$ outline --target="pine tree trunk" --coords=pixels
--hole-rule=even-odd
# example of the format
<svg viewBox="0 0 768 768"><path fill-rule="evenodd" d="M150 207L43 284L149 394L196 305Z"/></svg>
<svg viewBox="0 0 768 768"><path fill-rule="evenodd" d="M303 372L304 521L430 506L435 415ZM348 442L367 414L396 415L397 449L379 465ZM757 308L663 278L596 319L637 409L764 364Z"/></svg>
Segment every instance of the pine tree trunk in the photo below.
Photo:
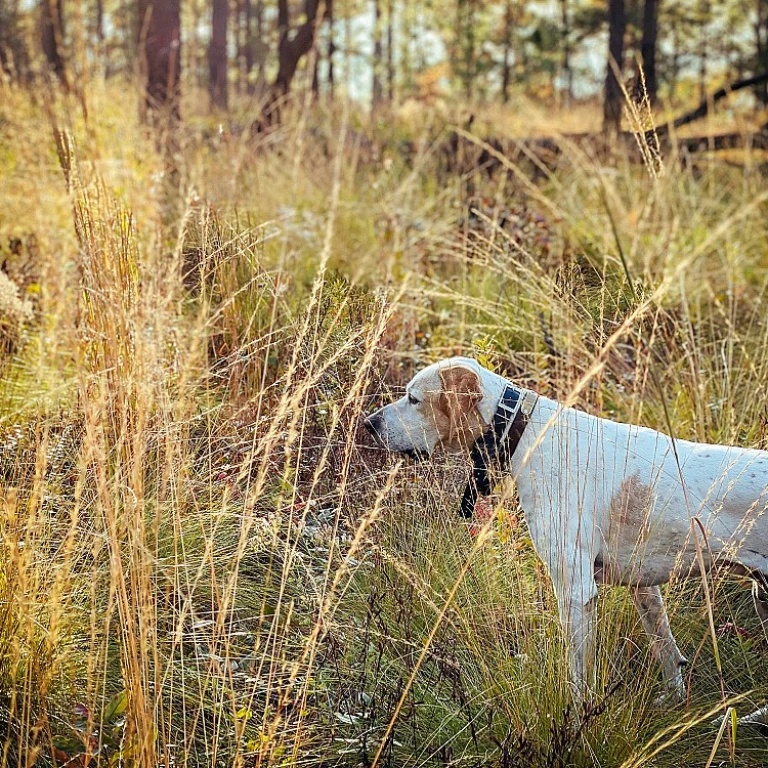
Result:
<svg viewBox="0 0 768 768"><path fill-rule="evenodd" d="M618 132L620 127L622 111L623 96L620 83L614 70L614 65L621 75L623 64L623 57L624 37L626 25L625 6L624 0L609 0L608 20L609 24L609 44L604 97L604 111L603 130Z"/></svg>
<svg viewBox="0 0 768 768"><path fill-rule="evenodd" d="M252 0L244 0L245 29L244 52L244 61L246 85L246 92L250 94L254 93L254 84L252 81L252 74L255 63L255 45L253 29L253 5Z"/></svg>
<svg viewBox="0 0 768 768"><path fill-rule="evenodd" d="M389 0L387 10L387 95L390 103L394 103L395 93L395 76L394 53L394 25L395 5L394 0Z"/></svg>
<svg viewBox="0 0 768 768"><path fill-rule="evenodd" d="M700 0L699 10L701 15L699 36L700 40L699 47L699 82L700 100L705 100L707 96L707 90L708 70L707 66L708 60L709 39L706 33L706 26L709 19L710 7L709 0Z"/></svg>
<svg viewBox="0 0 768 768"><path fill-rule="evenodd" d="M181 53L180 22L180 0L140 0L139 7L139 40L146 80L146 107L149 112L164 113L172 123L180 120L180 75Z"/></svg>
<svg viewBox="0 0 768 768"><path fill-rule="evenodd" d="M402 39L401 58L401 82L406 93L409 93L413 87L413 82L411 58L411 37L410 33L412 20L412 13L410 5L410 0L402 0L401 11L401 35Z"/></svg>
<svg viewBox="0 0 768 768"><path fill-rule="evenodd" d="M258 67L256 87L256 91L262 94L266 80L265 69L266 58L265 53L266 48L264 41L264 5L263 0L257 0L256 9L256 24L257 28L256 39L256 59Z"/></svg>
<svg viewBox="0 0 768 768"><path fill-rule="evenodd" d="M280 121L280 103L289 93L299 63L312 49L314 44L319 0L305 0L305 20L291 36L289 7L288 0L278 0L278 30L279 34L278 53L278 72L271 86L270 95L264 108L263 117L267 125Z"/></svg>
<svg viewBox="0 0 768 768"><path fill-rule="evenodd" d="M104 4L103 0L96 0L95 13L95 28L96 36L99 46L103 51L105 39L104 26Z"/></svg>
<svg viewBox="0 0 768 768"><path fill-rule="evenodd" d="M505 20L503 44L502 76L501 93L502 103L507 104L509 97L509 88L511 81L511 63L512 31L512 0L507 0L505 8Z"/></svg>
<svg viewBox="0 0 768 768"><path fill-rule="evenodd" d="M641 45L641 56L646 89L649 100L652 105L656 103L657 99L658 86L656 68L656 59L658 28L658 0L645 0L643 20L643 31Z"/></svg>
<svg viewBox="0 0 768 768"><path fill-rule="evenodd" d="M568 10L568 0L560 0L561 6L561 30L563 47L562 54L562 64L563 76L565 83L565 106L569 104L572 98L573 83L573 79L570 61L570 22Z"/></svg>
<svg viewBox="0 0 768 768"><path fill-rule="evenodd" d="M227 109L228 98L227 65L227 32L229 9L229 0L213 0L212 9L212 35L209 47L208 57L209 61L209 91L211 109Z"/></svg>
<svg viewBox="0 0 768 768"><path fill-rule="evenodd" d="M334 77L334 55L336 51L334 32L334 23L333 0L327 0L326 7L326 11L328 23L328 47L327 51L328 69L328 91L329 99L333 101L335 84Z"/></svg>
<svg viewBox="0 0 768 768"><path fill-rule="evenodd" d="M383 54L381 37L382 27L382 17L380 0L373 0L374 19L373 40L372 83L372 107L374 108L381 103L383 96L383 89L381 75Z"/></svg>
<svg viewBox="0 0 768 768"><path fill-rule="evenodd" d="M319 101L320 95L320 82L319 78L321 57L319 48L316 48L314 58L312 78L311 87L314 99Z"/></svg>
<svg viewBox="0 0 768 768"><path fill-rule="evenodd" d="M67 74L63 54L63 46L64 30L62 0L41 0L41 25L40 29L42 49L50 69L54 72L64 87L68 88Z"/></svg>
<svg viewBox="0 0 768 768"><path fill-rule="evenodd" d="M464 96L469 103L473 98L476 71L475 50L475 13L474 0L458 0L457 7L457 18L456 39L461 40L462 68L461 79L463 83Z"/></svg>
<svg viewBox="0 0 768 768"><path fill-rule="evenodd" d="M6 9L3 0L0 0L0 73L7 75L11 74L8 64L8 55L6 51L6 47L8 43L8 34L7 29L10 25L10 13Z"/></svg>
<svg viewBox="0 0 768 768"><path fill-rule="evenodd" d="M757 14L755 30L756 34L756 60L755 73L768 71L768 0L757 0ZM763 83L755 88L755 96L759 104L764 105L768 105L768 83Z"/></svg>
<svg viewBox="0 0 768 768"><path fill-rule="evenodd" d="M234 0L235 5L234 28L234 36L236 47L235 69L236 73L236 90L238 94L244 91L246 79L246 50L248 29L247 31L246 17L245 0Z"/></svg>

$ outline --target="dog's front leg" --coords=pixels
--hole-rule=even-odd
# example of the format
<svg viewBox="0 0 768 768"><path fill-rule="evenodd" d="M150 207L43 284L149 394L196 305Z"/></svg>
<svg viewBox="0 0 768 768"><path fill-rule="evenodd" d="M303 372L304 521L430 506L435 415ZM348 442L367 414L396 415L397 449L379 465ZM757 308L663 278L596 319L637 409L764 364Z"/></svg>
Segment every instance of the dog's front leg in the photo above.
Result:
<svg viewBox="0 0 768 768"><path fill-rule="evenodd" d="M574 701L578 707L594 690L594 615L598 594L597 587L594 580L592 562L586 558L577 558L577 562L566 566L560 563L550 568L554 589L557 599L560 618L567 645Z"/></svg>
<svg viewBox="0 0 768 768"><path fill-rule="evenodd" d="M657 699L657 704L663 704L670 700L682 700L686 694L681 669L687 661L680 651L673 636L659 586L653 587L637 587L632 592L632 597L643 624L645 630L651 641L651 651L661 666L668 690L668 692Z"/></svg>

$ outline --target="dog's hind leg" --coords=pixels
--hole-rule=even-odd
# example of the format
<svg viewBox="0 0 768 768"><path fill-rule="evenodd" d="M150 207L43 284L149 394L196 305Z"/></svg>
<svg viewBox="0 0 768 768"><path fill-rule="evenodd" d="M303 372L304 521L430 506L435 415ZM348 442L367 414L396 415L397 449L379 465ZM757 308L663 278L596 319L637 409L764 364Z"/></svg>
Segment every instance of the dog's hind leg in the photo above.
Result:
<svg viewBox="0 0 768 768"><path fill-rule="evenodd" d="M670 699L681 700L686 692L680 668L688 662L680 651L673 636L659 586L652 587L638 587L632 590L633 601L642 621L645 630L650 639L652 653L661 666L668 691L657 703L663 703Z"/></svg>
<svg viewBox="0 0 768 768"><path fill-rule="evenodd" d="M749 576L753 579L752 592L754 605L762 626L763 633L768 637L768 576L760 572L753 571ZM765 705L750 714L739 718L739 724L757 728L764 734L768 734L768 705ZM723 719L722 715L712 722L719 727Z"/></svg>
<svg viewBox="0 0 768 768"><path fill-rule="evenodd" d="M768 577L760 574L755 576L752 587L752 592L754 605L762 626L763 631L768 639Z"/></svg>

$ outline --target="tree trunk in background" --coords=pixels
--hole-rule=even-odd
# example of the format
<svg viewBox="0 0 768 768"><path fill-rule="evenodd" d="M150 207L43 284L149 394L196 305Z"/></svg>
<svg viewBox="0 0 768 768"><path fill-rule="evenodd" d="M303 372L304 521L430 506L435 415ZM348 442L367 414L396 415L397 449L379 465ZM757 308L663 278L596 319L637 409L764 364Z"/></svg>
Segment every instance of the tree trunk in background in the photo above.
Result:
<svg viewBox="0 0 768 768"><path fill-rule="evenodd" d="M146 107L148 111L158 114L164 113L172 124L180 120L180 73L181 51L180 24L180 0L139 0L139 40L144 74L146 79Z"/></svg>
<svg viewBox="0 0 768 768"><path fill-rule="evenodd" d="M570 22L568 10L568 0L560 0L561 8L561 35L563 47L562 54L562 64L563 76L565 83L565 106L568 106L572 98L573 86L573 78L570 60Z"/></svg>
<svg viewBox="0 0 768 768"><path fill-rule="evenodd" d="M401 99L403 91L409 95L413 87L413 83L411 59L411 40L410 29L411 31L412 14L409 0L402 0L401 7L401 57L400 61L401 83Z"/></svg>
<svg viewBox="0 0 768 768"><path fill-rule="evenodd" d="M641 45L641 57L647 95L652 106L656 103L658 87L656 68L656 60L658 29L658 0L645 0L643 20L643 29Z"/></svg>
<svg viewBox="0 0 768 768"><path fill-rule="evenodd" d="M707 65L709 44L709 40L706 31L707 24L709 20L710 8L710 4L709 0L700 0L699 9L700 17L699 42L699 82L700 100L704 101L707 97Z"/></svg>
<svg viewBox="0 0 768 768"><path fill-rule="evenodd" d="M95 13L95 29L99 50L100 56L106 56L104 22L104 0L96 0ZM108 68L105 62L105 68Z"/></svg>
<svg viewBox="0 0 768 768"><path fill-rule="evenodd" d="M202 8L196 3L190 3L191 33L189 39L189 43L185 48L186 60L184 64L188 72L194 73L195 83L201 90L207 87L207 47L201 40L200 31L204 26Z"/></svg>
<svg viewBox="0 0 768 768"><path fill-rule="evenodd" d="M321 58L320 51L318 45L314 58L313 70L311 87L314 99L319 101L320 93L320 82L319 78Z"/></svg>
<svg viewBox="0 0 768 768"><path fill-rule="evenodd" d="M4 74L10 74L8 63L8 55L6 52L7 39L6 41L7 34L6 30L10 25L8 15L3 0L0 0L0 71Z"/></svg>
<svg viewBox="0 0 768 768"><path fill-rule="evenodd" d="M327 0L326 7L326 11L328 23L328 47L327 51L328 69L327 77L328 81L328 90L329 98L332 102L334 95L335 82L334 73L334 56L336 49L334 31L334 13L333 0Z"/></svg>
<svg viewBox="0 0 768 768"><path fill-rule="evenodd" d="M757 16L755 29L756 37L756 62L754 70L755 73L768 71L768 0L757 0ZM768 83L763 83L755 88L755 96L759 104L768 105Z"/></svg>
<svg viewBox="0 0 768 768"><path fill-rule="evenodd" d="M227 71L227 32L229 9L229 0L213 0L212 9L212 34L208 52L209 68L209 89L210 105L212 109L227 110L228 94Z"/></svg>
<svg viewBox="0 0 768 768"><path fill-rule="evenodd" d="M382 17L380 0L373 0L374 17L373 40L372 81L372 107L375 108L383 100L382 69L382 65L383 53L381 35L382 35Z"/></svg>
<svg viewBox="0 0 768 768"><path fill-rule="evenodd" d="M254 90L262 94L265 81L265 51L266 49L264 41L264 11L263 0L257 0L256 7L256 61L258 67L256 85Z"/></svg>
<svg viewBox="0 0 768 768"><path fill-rule="evenodd" d="M291 37L290 30L290 17L288 0L278 0L278 32L279 36L278 51L279 68L270 90L270 94L264 109L263 116L267 125L280 121L279 103L288 94L299 63L312 49L315 39L316 25L319 0L304 0L305 20Z"/></svg>
<svg viewBox="0 0 768 768"><path fill-rule="evenodd" d="M63 54L63 48L64 30L62 0L41 0L41 17L40 24L41 44L48 66L56 75L64 87L68 88L66 69Z"/></svg>
<svg viewBox="0 0 768 768"><path fill-rule="evenodd" d="M256 59L255 44L253 29L253 7L252 0L244 0L244 19L245 29L244 52L244 61L246 85L246 92L250 94L254 92L254 84L252 81L252 74Z"/></svg>
<svg viewBox="0 0 768 768"><path fill-rule="evenodd" d="M621 86L614 70L614 64L621 75L623 64L623 55L624 37L626 25L625 6L624 0L609 0L608 18L609 24L609 40L608 59L605 85L603 130L618 132L620 125L622 112L623 96Z"/></svg>
<svg viewBox="0 0 768 768"><path fill-rule="evenodd" d="M236 92L240 93L244 90L246 77L246 50L248 30L247 29L245 0L234 0L235 6L235 12L233 22L233 35L235 43L235 50Z"/></svg>
<svg viewBox="0 0 768 768"><path fill-rule="evenodd" d="M470 103L473 97L476 72L475 49L475 0L457 0L457 12L455 36L460 42L461 61L462 65L461 79L465 98ZM452 57L455 62L458 57Z"/></svg>
<svg viewBox="0 0 768 768"><path fill-rule="evenodd" d="M674 24L672 30L672 55L669 70L666 78L670 96L670 101L674 102L675 95L679 78L680 68L680 34L678 25Z"/></svg>
<svg viewBox="0 0 768 768"><path fill-rule="evenodd" d="M395 77L394 54L394 25L395 5L394 0L389 0L387 10L387 96L390 103L394 103L395 93Z"/></svg>
<svg viewBox="0 0 768 768"><path fill-rule="evenodd" d="M507 104L509 97L509 88L511 81L511 61L512 35L512 0L507 0L505 8L504 30L503 43L502 77L501 92L502 103Z"/></svg>

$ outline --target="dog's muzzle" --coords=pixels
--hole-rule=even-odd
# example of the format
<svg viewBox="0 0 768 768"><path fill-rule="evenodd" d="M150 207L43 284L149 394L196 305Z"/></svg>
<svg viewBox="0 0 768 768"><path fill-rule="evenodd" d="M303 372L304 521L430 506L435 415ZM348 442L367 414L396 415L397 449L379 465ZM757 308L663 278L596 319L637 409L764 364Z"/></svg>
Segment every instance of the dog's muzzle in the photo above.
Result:
<svg viewBox="0 0 768 768"><path fill-rule="evenodd" d="M381 434L381 430L383 426L384 420L380 413L375 413L363 420L363 425L372 436L377 445L386 450L402 454L414 461L423 461L429 457L428 452L413 448L404 450L395 450L391 448Z"/></svg>

